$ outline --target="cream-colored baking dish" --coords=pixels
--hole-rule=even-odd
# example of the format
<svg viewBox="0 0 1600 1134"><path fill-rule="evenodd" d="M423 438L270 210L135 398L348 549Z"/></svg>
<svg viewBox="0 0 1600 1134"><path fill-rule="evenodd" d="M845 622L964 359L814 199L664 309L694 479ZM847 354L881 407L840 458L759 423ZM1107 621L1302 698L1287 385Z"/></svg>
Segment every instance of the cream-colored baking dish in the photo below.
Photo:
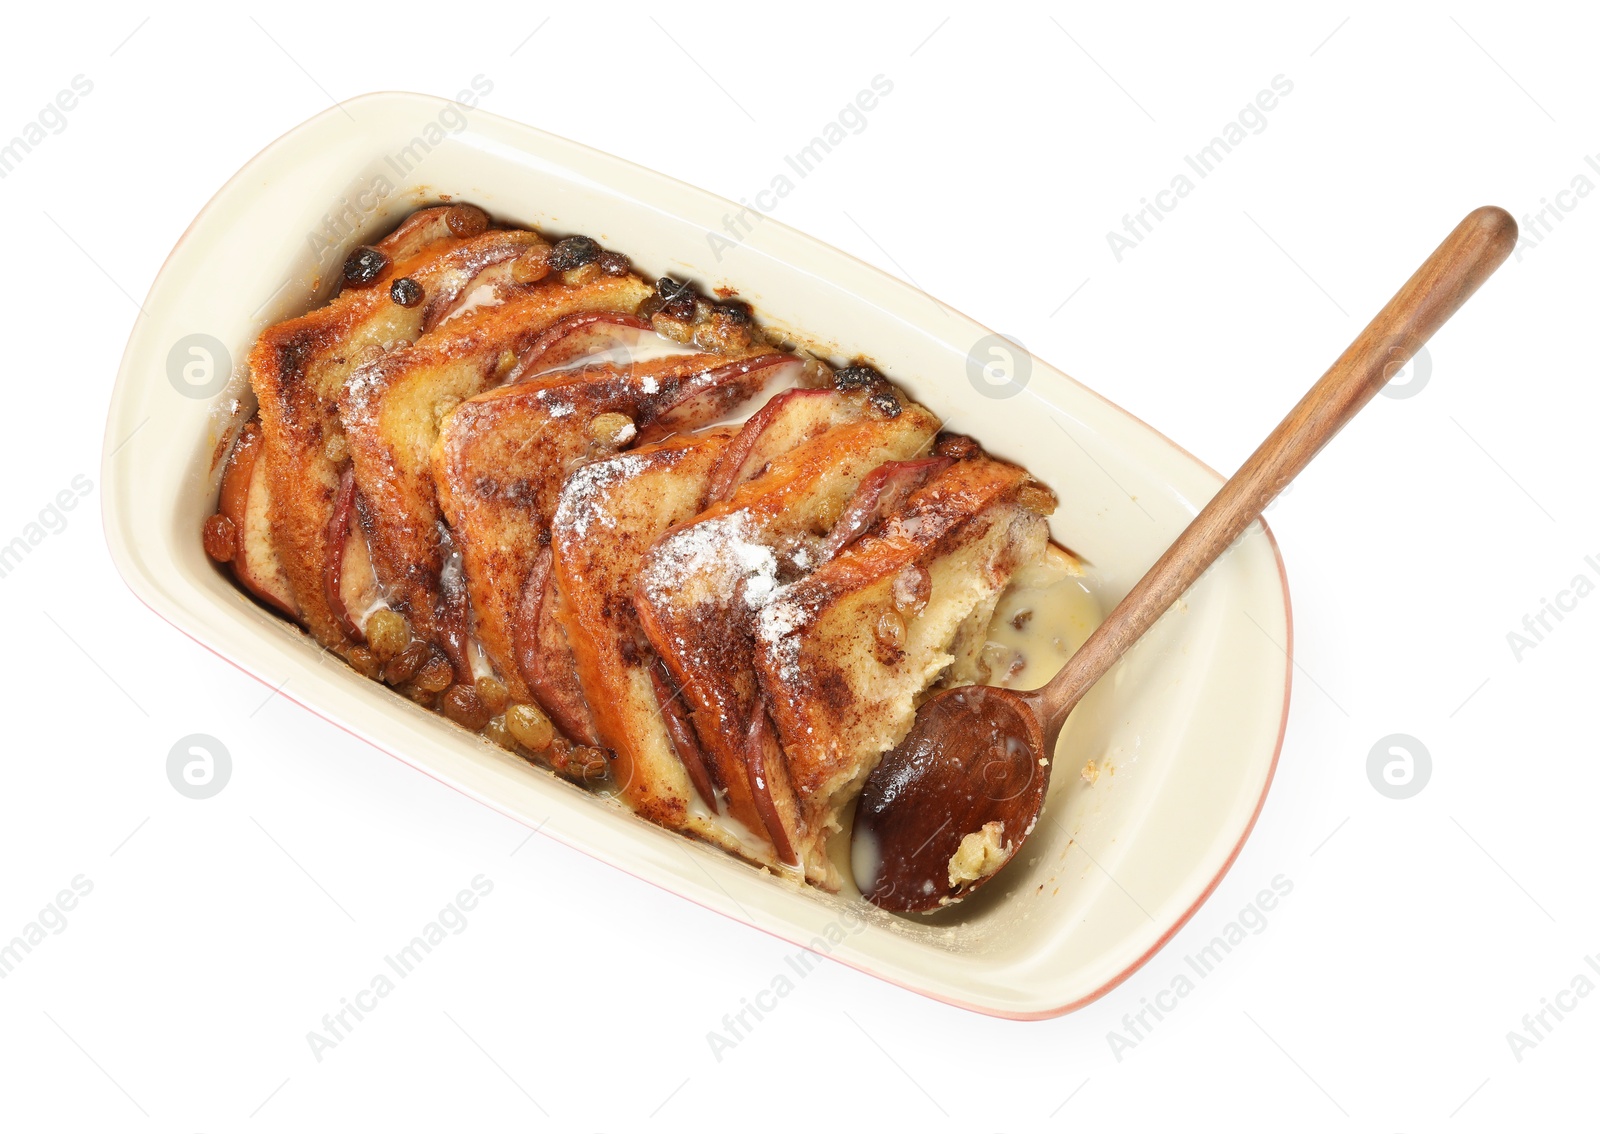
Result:
<svg viewBox="0 0 1600 1134"><path fill-rule="evenodd" d="M992 332L904 283L770 219L736 242L723 237L731 203L661 175L516 123L428 96L384 92L352 100L301 125L265 149L218 192L181 238L154 284L130 339L112 399L103 457L104 519L113 558L137 596L185 632L312 710L455 788L555 838L694 901L918 992L989 1014L1029 1019L1063 1013L1104 993L1149 958L1204 900L1234 859L1264 800L1281 742L1289 692L1290 612L1281 561L1265 527L1253 528L1077 711L1066 733L1048 815L1008 873L967 904L929 919L892 918L854 899L808 891L651 825L472 736L336 663L309 639L246 598L203 554L198 530L216 502L215 452L249 393L242 360L260 329L319 301L348 248L381 233L414 207L448 197L485 206L495 217L557 233L586 233L630 255L641 270L734 287L767 323L789 327L845 357L866 356L953 427L1027 467L1061 494L1053 534L1089 562L1091 583L1109 609L1216 489L1221 478L1157 432L1037 359L1023 383L998 388L979 374ZM1101 772L1092 784L1069 772L1093 759Z"/></svg>

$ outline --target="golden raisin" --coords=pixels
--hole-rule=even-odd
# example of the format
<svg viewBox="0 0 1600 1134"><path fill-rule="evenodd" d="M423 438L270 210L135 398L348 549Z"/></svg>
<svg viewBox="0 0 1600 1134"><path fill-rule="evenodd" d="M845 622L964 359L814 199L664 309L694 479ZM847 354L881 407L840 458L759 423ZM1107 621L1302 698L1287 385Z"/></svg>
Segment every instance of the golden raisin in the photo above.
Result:
<svg viewBox="0 0 1600 1134"><path fill-rule="evenodd" d="M445 215L446 224L452 234L459 238L468 238L482 233L488 226L488 218L485 212L475 206L462 204L451 207Z"/></svg>
<svg viewBox="0 0 1600 1134"><path fill-rule="evenodd" d="M549 719L540 708L531 704L520 703L510 705L505 713L505 725L517 742L534 751L542 751L550 747L554 738L554 729Z"/></svg>
<svg viewBox="0 0 1600 1134"><path fill-rule="evenodd" d="M516 743L506 724L504 716L496 716L490 720L483 730L484 735L490 742L507 749L513 749Z"/></svg>
<svg viewBox="0 0 1600 1134"><path fill-rule="evenodd" d="M404 617L398 613L390 610L379 610L368 618L364 631L368 647L379 662L388 662L406 649L410 641L410 630Z"/></svg>
<svg viewBox="0 0 1600 1134"><path fill-rule="evenodd" d="M440 708L448 718L473 731L481 730L490 722L491 714L484 705L471 685L457 684L449 687L441 699Z"/></svg>
<svg viewBox="0 0 1600 1134"><path fill-rule="evenodd" d="M236 527L232 520L220 513L208 517L203 526L203 544L207 555L217 562L230 563L236 556L238 549L238 537Z"/></svg>
<svg viewBox="0 0 1600 1134"><path fill-rule="evenodd" d="M423 664L413 678L413 683L420 688L431 693L441 692L450 687L454 675L452 666L445 658L435 655Z"/></svg>
<svg viewBox="0 0 1600 1134"><path fill-rule="evenodd" d="M1018 489L1017 501L1020 506L1041 516L1049 516L1055 511L1058 501L1055 493L1046 485L1030 477Z"/></svg>
<svg viewBox="0 0 1600 1134"><path fill-rule="evenodd" d="M590 423L591 436L598 442L608 446L619 447L625 444L635 436L637 431L633 421L625 414L609 412L597 415Z"/></svg>
<svg viewBox="0 0 1600 1134"><path fill-rule="evenodd" d="M387 663L383 671L384 682L397 686L410 680L417 672L428 658L429 652L426 646L419 642L413 642Z"/></svg>
<svg viewBox="0 0 1600 1134"><path fill-rule="evenodd" d="M351 648L346 654L346 658L351 667L363 676L372 679L377 679L382 671L382 665L370 649L366 647L357 646Z"/></svg>
<svg viewBox="0 0 1600 1134"><path fill-rule="evenodd" d="M928 571L919 564L910 563L895 576L891 585L892 600L896 611L903 617L914 617L926 607L931 593L931 577Z"/></svg>
<svg viewBox="0 0 1600 1134"><path fill-rule="evenodd" d="M550 271L549 263L550 245L534 245L523 253L511 265L511 277L516 284L530 284L546 278Z"/></svg>
<svg viewBox="0 0 1600 1134"><path fill-rule="evenodd" d="M598 748L578 745L573 747L568 755L568 766L565 770L572 776L582 782L591 782L601 779L606 775L608 766L604 751Z"/></svg>
<svg viewBox="0 0 1600 1134"><path fill-rule="evenodd" d="M406 682L397 687L399 692L413 702L426 708L434 709L438 694L420 688L413 682Z"/></svg>
<svg viewBox="0 0 1600 1134"><path fill-rule="evenodd" d="M888 663L898 659L906 641L906 627L903 619L896 611L889 609L881 614L874 627L874 638L879 648L878 652L880 659Z"/></svg>
<svg viewBox="0 0 1600 1134"><path fill-rule="evenodd" d="M507 688L498 680L490 676L483 676L476 679L475 688L480 699L492 713L501 713L506 707L508 700Z"/></svg>
<svg viewBox="0 0 1600 1134"><path fill-rule="evenodd" d="M562 273L562 281L569 286L582 286L590 284L602 277L603 272L599 264L592 261L578 267L569 269Z"/></svg>

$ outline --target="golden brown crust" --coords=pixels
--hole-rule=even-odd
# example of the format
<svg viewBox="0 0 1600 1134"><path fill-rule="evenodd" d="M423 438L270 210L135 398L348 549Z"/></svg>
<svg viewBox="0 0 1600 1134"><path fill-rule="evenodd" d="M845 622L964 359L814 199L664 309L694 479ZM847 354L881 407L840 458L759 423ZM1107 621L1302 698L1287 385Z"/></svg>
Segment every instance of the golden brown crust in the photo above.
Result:
<svg viewBox="0 0 1600 1134"><path fill-rule="evenodd" d="M589 460L612 454L617 446L598 439L593 431L601 414L625 414L635 431L619 440L624 446L656 417L706 385L716 385L729 360L716 354L659 358L622 370L610 365L560 373L493 390L462 402L443 422L432 465L441 507L461 550L480 642L515 698L528 699L532 693L517 658L517 625L529 575L549 540L549 525L561 488L573 469ZM738 376L734 384L748 398L768 379L761 370ZM554 662L544 669L553 676L571 673L571 667ZM788 356L774 356L769 371L792 362Z"/></svg>
<svg viewBox="0 0 1600 1134"><path fill-rule="evenodd" d="M325 576L331 545L329 530L342 468L346 461L344 437L337 410L337 395L358 363L420 333L431 305L406 308L389 296L391 282L403 276L416 280L427 291L433 285L455 280L472 262L440 219L418 225L400 246L421 242L415 255L390 262L369 286L344 291L327 304L301 317L276 324L262 334L250 356L251 380L259 403L272 505L273 532L295 601L309 630L323 645L344 646L350 644L326 593ZM423 240L442 226L446 235Z"/></svg>
<svg viewBox="0 0 1600 1134"><path fill-rule="evenodd" d="M723 430L680 438L586 465L567 481L552 526L556 573L566 597L567 628L580 681L593 707L599 737L614 753L613 774L621 793L638 814L662 826L690 832L744 856L771 863L759 855L760 846L744 846L706 813L719 806L714 789L708 801L696 788L663 716L652 671L658 662L644 640L633 605L633 583L647 551L663 531L696 515L701 510L714 465L726 447L732 432ZM663 690L669 703L678 693L669 682Z"/></svg>
<svg viewBox="0 0 1600 1134"><path fill-rule="evenodd" d="M747 775L747 745L758 693L753 665L754 643L751 615L788 579L804 572L811 556L861 479L884 461L911 457L929 445L939 426L935 417L920 406L905 406L894 418L875 414L831 428L772 459L765 472L692 521L667 531L656 544L640 573L635 598L641 625L691 706L693 722L715 777L727 789L729 811L754 832L766 829Z"/></svg>
<svg viewBox="0 0 1600 1134"><path fill-rule="evenodd" d="M481 304L422 335L415 344L396 350L354 372L339 395L339 408L359 488L366 503L366 529L376 573L393 605L407 615L417 637L444 646L446 638L464 638L465 626L440 626L440 576L446 562L432 471L432 451L438 437L440 419L454 405L491 387L510 371L517 357L557 320L576 311L631 309L649 295L649 287L634 277L605 278L583 287L568 287L553 277L533 285L517 286L509 273L484 271L473 285L473 301ZM492 263L504 267L524 248L538 240L530 232L489 233L480 240L500 246Z"/></svg>

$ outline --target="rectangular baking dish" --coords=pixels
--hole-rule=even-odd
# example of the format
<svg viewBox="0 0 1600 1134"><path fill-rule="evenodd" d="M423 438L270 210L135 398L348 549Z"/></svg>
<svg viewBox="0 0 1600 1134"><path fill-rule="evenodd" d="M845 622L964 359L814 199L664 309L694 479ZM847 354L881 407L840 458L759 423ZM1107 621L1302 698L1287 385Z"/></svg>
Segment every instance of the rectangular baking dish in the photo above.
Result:
<svg viewBox="0 0 1600 1134"><path fill-rule="evenodd" d="M413 766L545 834L712 909L917 992L991 1015L1032 1019L1062 1014L1106 992L1149 958L1196 909L1230 866L1262 805L1281 743L1290 685L1291 624L1286 581L1270 532L1257 524L1079 707L1065 734L1046 818L1006 874L961 908L920 920L888 916L853 898L806 890L651 825L474 737L346 669L302 634L248 600L202 553L199 526L216 505L216 451L250 395L243 359L262 328L319 302L349 247L374 238L414 208L446 198L479 204L497 218L559 234L583 232L627 253L646 276L670 273L738 291L764 319L847 358L870 357L912 396L1000 456L1023 464L1061 494L1052 532L1087 561L1092 585L1108 610L1218 487L1221 478L1145 424L911 286L768 218L737 242L722 238L729 201L544 132L431 96L380 92L350 101L299 126L266 148L219 191L179 240L153 285L129 342L112 398L103 455L104 521L113 559L137 596L187 634L300 703ZM982 368L1009 355L1006 381ZM1093 782L1074 773L1092 758L1100 772Z"/></svg>

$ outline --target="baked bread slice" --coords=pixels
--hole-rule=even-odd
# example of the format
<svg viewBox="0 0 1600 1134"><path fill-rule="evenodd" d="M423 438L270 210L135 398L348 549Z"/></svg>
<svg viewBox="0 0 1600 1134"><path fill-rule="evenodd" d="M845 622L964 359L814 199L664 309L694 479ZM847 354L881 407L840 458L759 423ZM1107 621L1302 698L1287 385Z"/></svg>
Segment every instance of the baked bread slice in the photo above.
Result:
<svg viewBox="0 0 1600 1134"><path fill-rule="evenodd" d="M448 316L466 296L474 279L484 270L516 253L517 243L492 232L466 238L453 235L445 212L408 222L375 248L391 258L368 283L342 292L322 308L266 329L250 355L251 380L258 400L270 492L274 540L300 616L313 635L326 646L345 647L353 640L337 616L329 592L336 542L330 529L340 497L341 475L347 463L346 442L338 415L337 396L355 367L421 334ZM408 307L392 298L391 285L404 277L419 287L424 301Z"/></svg>
<svg viewBox="0 0 1600 1134"><path fill-rule="evenodd" d="M697 416L747 400L771 383L785 380L802 363L792 355L761 353L736 359L710 354L660 358L623 368L608 365L556 373L488 391L462 402L443 420L432 462L440 505L460 550L479 641L515 700L536 699L574 740L596 743L594 725L577 684L561 624L559 589L552 585L549 525L563 485L576 467L634 444L642 432L667 419L686 431L709 422Z"/></svg>
<svg viewBox="0 0 1600 1134"><path fill-rule="evenodd" d="M782 761L770 769L774 802L788 837L803 862L807 876L835 889L838 881L825 853L828 837L841 829L840 815L882 755L901 740L911 725L919 697L955 661L950 649L963 625L987 622L1015 570L1045 554L1049 530L1044 516L1033 509L1049 495L1027 491L1032 478L1017 466L979 456L949 464L867 534L806 577L782 588L757 614L755 665L762 697L782 749Z"/></svg>
<svg viewBox="0 0 1600 1134"><path fill-rule="evenodd" d="M442 416L458 403L497 384L513 369L519 356L564 317L583 312L630 312L651 294L651 287L636 277L602 277L581 286L565 285L557 275L519 288L510 275L484 282L485 271L474 288L479 294L475 307L422 335L413 345L397 349L355 371L339 395L339 411L364 509L364 527L376 575L392 606L407 616L415 636L438 646L452 659L458 681L472 681L464 604L448 601L441 591L441 576L451 549L440 520L431 462ZM522 249L533 234L506 232L494 236Z"/></svg>
<svg viewBox="0 0 1600 1134"><path fill-rule="evenodd" d="M864 477L883 462L913 457L933 442L938 421L922 406L890 404L892 413L874 405L864 392L846 396L869 401L863 417L828 429L772 459L761 473L691 522L668 531L652 549L639 575L635 599L643 631L685 696L712 775L735 821L770 838L776 857L793 866L800 860L771 806L761 760L746 759L751 728L762 724L754 665L754 615L783 585L809 571L826 535Z"/></svg>
<svg viewBox="0 0 1600 1134"><path fill-rule="evenodd" d="M722 808L681 701L640 629L633 602L634 579L650 547L666 529L693 518L703 507L716 463L726 451L734 432L725 429L678 437L583 466L566 481L552 521L552 552L556 581L564 597L566 628L580 684L593 710L598 739L613 753L612 774L620 793L638 815L664 827L683 831L750 859L772 864L764 839L742 840L718 818Z"/></svg>

